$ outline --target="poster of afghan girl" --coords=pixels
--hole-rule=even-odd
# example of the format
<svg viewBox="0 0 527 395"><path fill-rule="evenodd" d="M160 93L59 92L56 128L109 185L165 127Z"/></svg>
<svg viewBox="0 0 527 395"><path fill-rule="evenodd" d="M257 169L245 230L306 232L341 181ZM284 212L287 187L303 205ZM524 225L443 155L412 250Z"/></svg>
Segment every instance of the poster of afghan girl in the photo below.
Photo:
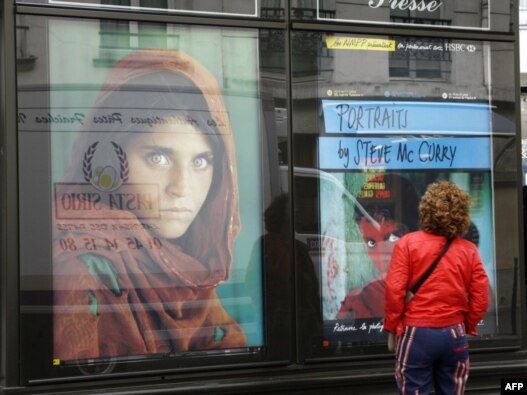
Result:
<svg viewBox="0 0 527 395"><path fill-rule="evenodd" d="M227 311L217 293L217 287L228 278L233 258L233 246L240 229L238 185L234 143L229 118L216 80L207 69L187 54L174 50L139 50L126 56L116 63L108 75L92 110L73 144L71 164L60 183L54 184L53 231L53 272L54 306L53 314L54 358L65 360L134 356L245 347L248 339L241 326Z"/></svg>

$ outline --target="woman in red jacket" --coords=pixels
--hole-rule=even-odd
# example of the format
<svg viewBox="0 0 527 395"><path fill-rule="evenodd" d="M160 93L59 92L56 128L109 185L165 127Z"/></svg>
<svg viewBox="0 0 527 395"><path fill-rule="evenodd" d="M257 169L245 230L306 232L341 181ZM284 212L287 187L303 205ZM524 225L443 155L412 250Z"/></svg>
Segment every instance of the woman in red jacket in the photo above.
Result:
<svg viewBox="0 0 527 395"><path fill-rule="evenodd" d="M462 238L470 224L470 196L448 180L430 184L420 203L418 212L421 230L404 235L395 246L385 283L385 330L397 334L395 376L400 394L428 394L433 380L436 394L462 394L469 374L468 344L466 334L477 335L476 326L485 315L489 302L489 282L476 246L471 242ZM405 305L405 295L439 254L448 239L453 239L450 247L435 269L412 299Z"/></svg>

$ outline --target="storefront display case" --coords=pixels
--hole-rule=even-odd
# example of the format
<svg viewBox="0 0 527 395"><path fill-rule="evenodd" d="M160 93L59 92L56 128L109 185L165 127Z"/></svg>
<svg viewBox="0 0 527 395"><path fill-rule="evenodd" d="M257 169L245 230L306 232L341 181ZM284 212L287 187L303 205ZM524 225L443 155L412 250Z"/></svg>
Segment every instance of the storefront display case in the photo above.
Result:
<svg viewBox="0 0 527 395"><path fill-rule="evenodd" d="M2 323L1 389L6 393L98 392L137 393L233 392L350 391L380 394L394 392L393 357L386 349L387 336L383 330L384 280L394 245L403 234L418 229L417 204L429 183L450 179L470 194L472 200L471 225L466 237L478 246L491 286L491 306L478 328L481 336L470 339L473 389L499 389L500 379L525 369L525 276L521 197L522 176L519 119L517 4L490 0L356 1L309 1L49 0L16 0L2 8L3 150L1 297Z"/></svg>

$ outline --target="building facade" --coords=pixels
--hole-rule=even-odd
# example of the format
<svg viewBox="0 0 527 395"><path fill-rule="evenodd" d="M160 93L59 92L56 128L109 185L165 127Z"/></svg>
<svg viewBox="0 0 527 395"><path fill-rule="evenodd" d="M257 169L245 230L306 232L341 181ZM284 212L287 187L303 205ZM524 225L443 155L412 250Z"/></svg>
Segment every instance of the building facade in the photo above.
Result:
<svg viewBox="0 0 527 395"><path fill-rule="evenodd" d="M227 0L215 1L147 0L7 0L1 10L1 199L1 329L0 392L8 394L69 393L318 393L322 392L387 394L394 393L393 356L386 349L387 336L383 330L384 280L394 243L403 235L418 228L417 204L429 183L450 179L472 195L471 225L466 237L477 245L491 285L491 307L477 328L481 336L470 339L471 373L467 393L499 393L501 378L520 377L527 371L526 310L522 186L525 182L521 111L525 109L524 72L519 57L526 5L515 0L342 0Z"/></svg>
<svg viewBox="0 0 527 395"><path fill-rule="evenodd" d="M524 1L520 1L519 10L519 24L520 46L520 75L521 97L521 119L522 141L524 141L527 128L527 51L525 48L527 40L527 3ZM525 161L525 156L522 148L522 161ZM526 183L524 179L524 185Z"/></svg>

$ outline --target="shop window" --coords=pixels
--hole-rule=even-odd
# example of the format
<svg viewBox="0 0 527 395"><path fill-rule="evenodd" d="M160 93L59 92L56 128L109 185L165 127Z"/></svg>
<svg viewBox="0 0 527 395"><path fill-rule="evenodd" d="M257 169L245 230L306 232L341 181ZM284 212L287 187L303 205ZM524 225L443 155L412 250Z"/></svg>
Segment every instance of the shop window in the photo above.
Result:
<svg viewBox="0 0 527 395"><path fill-rule="evenodd" d="M319 69L324 72L331 72L332 68L333 58L331 54L327 49L323 43L316 39L318 35L315 33L310 33L303 35L297 35L293 37L292 51L299 57L303 57L303 61L298 61L296 65L294 73L299 76L302 75L309 75Z"/></svg>
<svg viewBox="0 0 527 395"><path fill-rule="evenodd" d="M336 14L334 9L335 3L317 0L316 1L310 0L292 0L291 3L291 14L292 18L297 19L307 19L305 20L322 18L327 19L334 19Z"/></svg>
<svg viewBox="0 0 527 395"><path fill-rule="evenodd" d="M438 180L451 180L470 193L473 203L471 214L472 223L465 237L477 245L490 281L493 299L490 309L477 328L485 340L515 335L518 329L511 318L517 314L515 294L510 292L510 283L519 286L513 258L504 263L498 257L506 252L499 244L506 235L498 229L506 223L516 223L517 207L509 214L495 212L496 203L509 193L494 180L514 177L514 138L516 127L508 109L514 104L513 73L502 56L513 59L513 46L509 44L421 37L368 36L338 33L318 33L320 53L316 69L309 75L296 73L304 69L302 53L293 53L293 121L294 203L300 214L295 220L295 238L308 252L310 260L296 260L297 267L314 266L317 277L322 320L299 330L302 357L306 359L383 352L386 339L382 324L384 309L383 283L394 245L403 234L419 229L417 204L429 184ZM489 89L488 80L511 92L506 97L495 98ZM296 31L292 41L317 40L317 33ZM307 293L297 300L299 314L305 311L302 302L308 299ZM323 68L320 58L332 56L332 63ZM299 275L298 282L310 282Z"/></svg>
<svg viewBox="0 0 527 395"><path fill-rule="evenodd" d="M167 31L167 24L151 22L134 22L114 20L102 20L100 23L100 43L99 56L94 60L95 64L106 65L113 63L124 54L135 48L166 48L168 40L177 41L177 36L170 35ZM136 7L140 7L162 9L167 9L167 0L103 0L102 4L114 6Z"/></svg>
<svg viewBox="0 0 527 395"><path fill-rule="evenodd" d="M405 50L398 50L390 54L390 77L399 78L447 79L450 68L450 55L447 51L424 52L419 50L423 44L423 40L415 39L410 42L405 43ZM390 20L395 23L412 24L419 24L439 26L447 26L451 25L451 20L442 18L442 10L439 8L433 12L429 12L424 15L409 9L403 10L396 8L390 10ZM426 45L431 45L445 47L446 40L440 39L436 40L426 40ZM433 0L427 0L423 2L428 5Z"/></svg>
<svg viewBox="0 0 527 395"><path fill-rule="evenodd" d="M399 8L390 8L390 18L391 22L397 23L412 24L419 24L441 26L447 26L451 25L451 20L447 19L442 16L442 8L440 7L435 10L436 11L428 12L425 14L417 11L408 9L402 10ZM437 3L432 0L426 0L421 3L428 5L431 3Z"/></svg>
<svg viewBox="0 0 527 395"><path fill-rule="evenodd" d="M36 16L27 16L18 33L18 52L24 54L26 41L48 50L40 53L45 59L29 72L19 70L17 82L19 120L21 235L20 273L22 381L104 374L172 370L290 359L291 331L287 298L264 303L264 296L275 291L276 280L264 291L264 263L273 247L262 242L265 231L263 213L274 196L280 194L280 161L287 161L287 138L284 127L284 107L275 110L273 89L284 93L283 35L252 29ZM274 50L273 66L261 71L259 37L272 37L282 50L281 69L279 51ZM132 2L127 5L164 7L167 1ZM288 215L281 211L273 220L288 229ZM289 296L290 281L284 276L278 292ZM288 270L288 258L280 253L278 266ZM276 319L277 328L263 322L272 314ZM281 179L283 188L288 191L287 178ZM96 62L84 61L97 53Z"/></svg>
<svg viewBox="0 0 527 395"><path fill-rule="evenodd" d="M17 24L16 28L20 39L20 44L17 48L17 67L19 71L26 71L31 70L34 66L37 60L37 56L34 55L28 47L28 37L31 33L29 31L30 27L25 22L25 16L21 15L17 15Z"/></svg>
<svg viewBox="0 0 527 395"><path fill-rule="evenodd" d="M264 18L279 19L283 19L285 15L285 11L283 7L282 0L261 0L261 17Z"/></svg>
<svg viewBox="0 0 527 395"><path fill-rule="evenodd" d="M451 56L449 40L441 39L421 39L417 38L411 39L405 39L399 38L397 48L389 54L389 73L391 78L413 78L432 79L447 80L450 78L452 57ZM423 51L424 48L430 48L430 51Z"/></svg>
<svg viewBox="0 0 527 395"><path fill-rule="evenodd" d="M281 70L283 66L281 60L281 55L284 50L284 45L283 36L282 32L276 31L263 31L261 38L261 50L264 55L262 58L262 67L267 71L271 73Z"/></svg>

